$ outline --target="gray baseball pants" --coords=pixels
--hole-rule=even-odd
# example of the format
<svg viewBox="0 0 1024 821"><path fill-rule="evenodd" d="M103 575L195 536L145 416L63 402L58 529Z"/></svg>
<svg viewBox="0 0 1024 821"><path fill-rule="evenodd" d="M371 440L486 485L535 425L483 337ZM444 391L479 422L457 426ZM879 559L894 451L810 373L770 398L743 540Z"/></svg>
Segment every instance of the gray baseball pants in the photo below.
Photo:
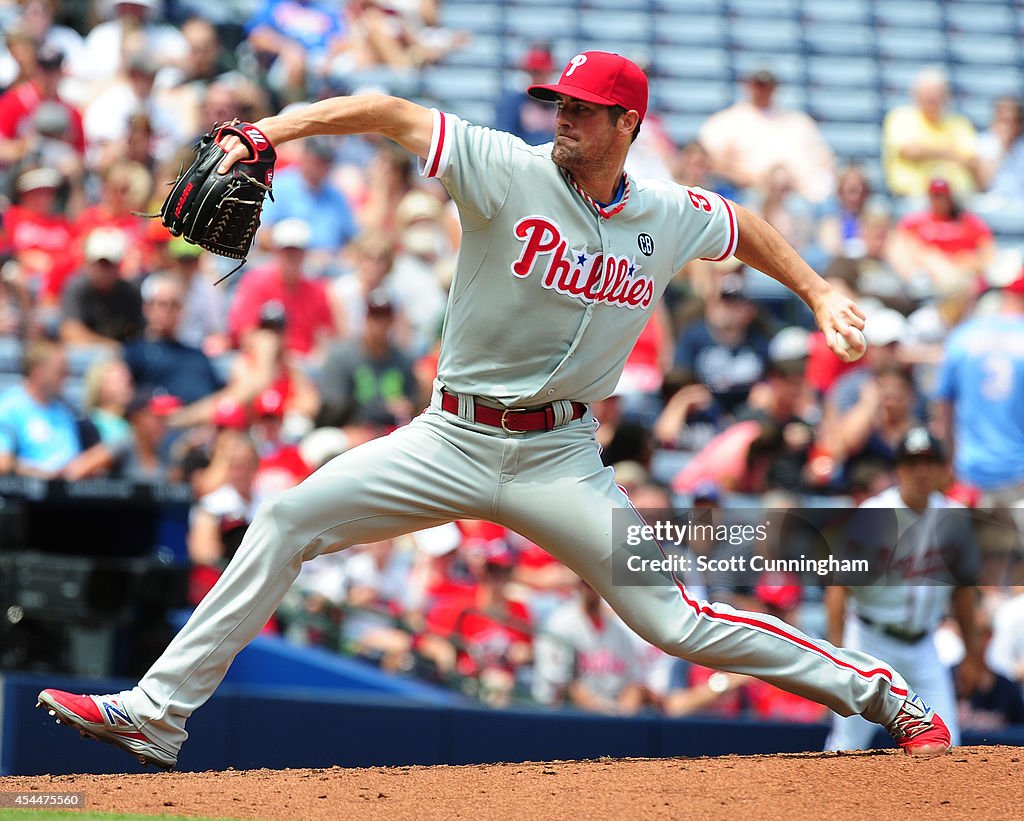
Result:
<svg viewBox="0 0 1024 821"><path fill-rule="evenodd" d="M146 734L170 750L177 750L186 739L185 720L216 691L235 655L260 632L296 578L303 562L322 554L459 519L487 519L511 528L550 552L595 588L633 631L670 654L709 667L756 676L783 689L814 700L843 715L860 714L872 722L887 723L895 716L907 694L907 682L891 667L866 653L844 650L810 638L778 619L693 599L682 585L630 586L612 584L612 513L620 508L643 523L600 460L592 414L545 432L514 434L473 421L472 402L462 401L459 416L440 410L437 390L431 407L409 425L338 456L301 484L262 505L225 573L137 686L121 697ZM654 541L629 550L657 559L663 555Z"/></svg>

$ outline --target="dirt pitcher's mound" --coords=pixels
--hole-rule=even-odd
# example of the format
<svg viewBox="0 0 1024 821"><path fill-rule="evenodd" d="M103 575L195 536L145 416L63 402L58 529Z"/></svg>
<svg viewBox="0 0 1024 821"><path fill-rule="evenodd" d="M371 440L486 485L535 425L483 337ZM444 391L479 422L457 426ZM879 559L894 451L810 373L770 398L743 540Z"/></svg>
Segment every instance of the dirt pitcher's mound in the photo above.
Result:
<svg viewBox="0 0 1024 821"><path fill-rule="evenodd" d="M0 791L85 791L89 810L222 818L327 821L342 819L430 820L467 819L655 819L825 819L837 821L844 819L1019 819L1024 805L1024 747L970 747L930 760L910 759L897 751L651 760L603 760L580 762L310 770L17 777L0 778Z"/></svg>

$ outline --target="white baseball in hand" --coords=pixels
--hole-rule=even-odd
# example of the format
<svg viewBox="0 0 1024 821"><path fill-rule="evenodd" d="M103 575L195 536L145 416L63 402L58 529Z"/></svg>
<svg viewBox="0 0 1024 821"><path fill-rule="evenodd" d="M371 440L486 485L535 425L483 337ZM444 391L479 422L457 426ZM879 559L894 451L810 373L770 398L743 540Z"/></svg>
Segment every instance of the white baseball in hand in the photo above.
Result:
<svg viewBox="0 0 1024 821"><path fill-rule="evenodd" d="M844 361L849 362L853 362L858 360L863 356L866 351L867 343L863 332L859 329L855 328L850 329L855 341L852 344L847 337L838 331L835 332L836 344L837 352Z"/></svg>

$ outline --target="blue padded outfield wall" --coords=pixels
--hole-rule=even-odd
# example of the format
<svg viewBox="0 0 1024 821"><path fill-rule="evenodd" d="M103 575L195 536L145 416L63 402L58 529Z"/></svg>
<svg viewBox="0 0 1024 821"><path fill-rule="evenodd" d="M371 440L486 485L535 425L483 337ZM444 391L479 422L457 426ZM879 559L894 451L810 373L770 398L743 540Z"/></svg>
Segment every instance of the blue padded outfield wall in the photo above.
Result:
<svg viewBox="0 0 1024 821"><path fill-rule="evenodd" d="M443 690L383 675L368 666L319 651L300 650L275 639L259 638L239 655L223 687L189 722L190 739L183 749L178 769L189 771L260 768L458 764L535 760L746 754L820 750L827 726L710 719L612 718L572 711L488 710ZM126 772L142 771L142 767L124 753L101 743L79 739L34 705L37 692L47 686L81 692L112 692L130 685L126 682L85 681L6 673L0 679L0 775ZM1014 733L965 734L964 744L992 743L1024 745L1024 728Z"/></svg>

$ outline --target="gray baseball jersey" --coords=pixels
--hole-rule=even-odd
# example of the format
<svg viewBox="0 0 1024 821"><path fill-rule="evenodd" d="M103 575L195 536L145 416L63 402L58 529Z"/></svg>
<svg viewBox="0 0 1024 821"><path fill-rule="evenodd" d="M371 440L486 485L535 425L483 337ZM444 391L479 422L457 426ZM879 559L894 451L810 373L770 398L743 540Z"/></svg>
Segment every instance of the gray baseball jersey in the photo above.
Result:
<svg viewBox="0 0 1024 821"><path fill-rule="evenodd" d="M850 528L876 562L883 562L888 572L874 584L848 587L848 610L843 638L844 646L883 657L906 677L913 688L945 719L954 745L960 743L956 697L950 670L939 659L934 640L934 631L949 611L955 580L969 578L976 573L976 553L966 517L944 516L944 512L964 507L959 502L939 492L930 493L927 509L920 514L909 509L895 485L861 503L862 510L894 510L897 533L889 532L878 518L870 514ZM835 716L825 749L863 749L869 745L876 728L858 716ZM887 627L925 635L917 641L903 641L885 633Z"/></svg>
<svg viewBox="0 0 1024 821"><path fill-rule="evenodd" d="M909 632L933 630L947 614L954 587L950 573L962 579L972 573L969 565L976 557L970 544L963 542L971 536L960 526L968 523L963 517L944 518L942 512L963 507L960 503L938 492L930 494L927 510L919 514L907 508L898 488L894 486L864 501L860 508L897 510L899 533L895 542L890 541L892 533L875 534L866 526L860 536L866 544L875 538L885 540L880 544L870 544L871 554L885 558L888 572L879 584L849 587L849 599L853 612L878 624L899 626ZM950 538L956 538L958 543L949 544Z"/></svg>
<svg viewBox="0 0 1024 821"><path fill-rule="evenodd" d="M737 246L737 217L727 201L706 191L624 178L619 199L607 208L593 202L549 159L550 147L532 148L511 137L437 112L424 174L442 179L458 205L465 234L447 308L438 380L430 407L406 427L341 454L300 485L263 504L226 572L140 683L120 699L147 735L174 751L186 740L185 721L216 689L236 653L259 632L298 574L302 562L325 553L460 519L490 520L509 527L552 553L598 591L632 630L666 652L703 665L755 676L845 714L861 714L878 723L892 721L908 695L905 680L888 665L871 656L814 641L778 619L700 600L680 584L613 584L613 511L620 510L638 528L644 523L601 461L592 413L573 419L570 402L590 402L611 394L630 349L671 277L691 257L724 258ZM476 407L490 403L512 407L552 403L553 429L517 433L476 420ZM629 551L652 560L662 557L657 542L647 541ZM458 414L442 409L441 387L458 398Z"/></svg>
<svg viewBox="0 0 1024 821"><path fill-rule="evenodd" d="M640 672L634 644L629 632L614 614L602 613L602 624L596 624L584 610L580 600L570 600L554 611L536 642L533 684L533 697L542 703L555 704L566 699L569 686L576 680L599 697L613 703L626 686L640 681Z"/></svg>
<svg viewBox="0 0 1024 821"><path fill-rule="evenodd" d="M423 169L424 176L440 178L458 206L463 228L462 246L449 298L439 365L439 380L454 392L489 397L507 406L531 406L558 400L593 402L611 395L629 354L658 300L680 267L694 258L724 259L732 255L737 243L736 214L719 194L660 181L638 182L627 176L620 201L607 209L599 207L550 160L551 145L530 146L508 134L469 124L451 115L435 112L434 139Z"/></svg>

